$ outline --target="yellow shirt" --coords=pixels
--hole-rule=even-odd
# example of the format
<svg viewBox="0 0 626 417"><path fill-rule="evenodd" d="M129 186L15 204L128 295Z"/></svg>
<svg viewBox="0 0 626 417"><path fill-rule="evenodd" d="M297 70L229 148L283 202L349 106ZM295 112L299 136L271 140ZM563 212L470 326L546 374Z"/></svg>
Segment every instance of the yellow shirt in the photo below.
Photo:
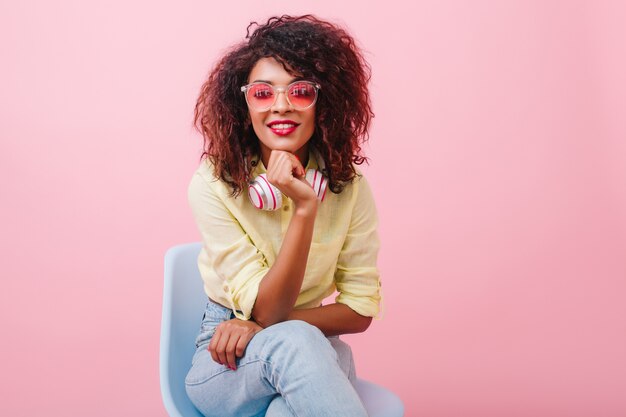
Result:
<svg viewBox="0 0 626 417"><path fill-rule="evenodd" d="M213 175L212 163L204 159L190 181L188 192L189 202L203 240L203 247L197 260L206 294L215 301L231 308L239 319L249 320L257 296L259 284L275 261L294 209L293 201L283 195L283 207L276 211L262 211L253 206L247 195L247 190L236 198L229 196L230 190L227 185ZM311 245L302 286L294 308L310 308L319 306L324 298L338 291L335 302L345 304L362 316L376 317L381 299L379 273L376 265L379 246L376 209L371 191L365 179L362 175L338 194L328 191L323 202L319 204ZM253 177L267 171L260 160L253 173ZM312 152L306 169L318 167Z"/></svg>

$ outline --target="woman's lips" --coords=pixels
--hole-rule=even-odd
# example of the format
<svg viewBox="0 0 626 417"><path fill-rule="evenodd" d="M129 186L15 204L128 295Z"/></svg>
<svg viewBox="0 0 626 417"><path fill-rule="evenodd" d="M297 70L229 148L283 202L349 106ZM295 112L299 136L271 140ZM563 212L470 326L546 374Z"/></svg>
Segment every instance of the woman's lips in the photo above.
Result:
<svg viewBox="0 0 626 417"><path fill-rule="evenodd" d="M273 133L280 136L285 136L290 134L296 130L298 126L297 124L289 123L276 123L268 126Z"/></svg>

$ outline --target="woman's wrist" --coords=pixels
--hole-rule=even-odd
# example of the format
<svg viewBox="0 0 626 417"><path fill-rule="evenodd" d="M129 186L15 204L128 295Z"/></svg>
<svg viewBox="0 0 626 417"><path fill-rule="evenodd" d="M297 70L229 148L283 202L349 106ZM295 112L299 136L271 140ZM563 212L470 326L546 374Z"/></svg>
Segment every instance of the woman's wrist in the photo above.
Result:
<svg viewBox="0 0 626 417"><path fill-rule="evenodd" d="M318 202L317 198L313 198L315 199L301 201L299 202L294 202L294 215L305 217L315 217L317 212Z"/></svg>

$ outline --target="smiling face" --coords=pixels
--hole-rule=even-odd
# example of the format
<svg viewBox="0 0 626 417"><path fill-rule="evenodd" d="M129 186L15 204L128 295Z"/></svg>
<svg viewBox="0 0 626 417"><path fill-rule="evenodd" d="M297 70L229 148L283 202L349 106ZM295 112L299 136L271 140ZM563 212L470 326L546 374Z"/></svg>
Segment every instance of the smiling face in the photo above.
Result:
<svg viewBox="0 0 626 417"><path fill-rule="evenodd" d="M263 163L267 167L271 150L281 150L295 154L305 166L308 158L308 143L315 129L315 104L306 110L296 110L287 102L286 93L279 93L274 104L268 110L259 111L249 107L249 113L254 131L260 140L261 156ZM266 82L275 87L285 87L299 78L288 73L279 62L272 58L260 58L252 69L248 78L248 84L259 81Z"/></svg>

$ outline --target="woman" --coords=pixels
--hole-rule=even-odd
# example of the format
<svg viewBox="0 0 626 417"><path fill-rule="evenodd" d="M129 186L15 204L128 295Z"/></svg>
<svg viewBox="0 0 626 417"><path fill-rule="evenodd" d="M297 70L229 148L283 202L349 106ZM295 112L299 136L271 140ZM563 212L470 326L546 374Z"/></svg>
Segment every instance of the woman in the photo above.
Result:
<svg viewBox="0 0 626 417"><path fill-rule="evenodd" d="M186 385L187 392L194 405L207 416L367 416L353 385L356 377L350 348L337 335L365 331L379 311L380 287L376 260L378 249L376 210L369 187L355 166L365 162L360 146L367 137L372 114L367 86L371 71L351 36L335 25L308 15L274 17L248 34L246 41L234 47L219 61L204 84L196 106L195 121L204 138L203 161L191 180L188 197L204 243L198 262L208 300ZM320 305L335 289L339 292L334 304Z"/></svg>

